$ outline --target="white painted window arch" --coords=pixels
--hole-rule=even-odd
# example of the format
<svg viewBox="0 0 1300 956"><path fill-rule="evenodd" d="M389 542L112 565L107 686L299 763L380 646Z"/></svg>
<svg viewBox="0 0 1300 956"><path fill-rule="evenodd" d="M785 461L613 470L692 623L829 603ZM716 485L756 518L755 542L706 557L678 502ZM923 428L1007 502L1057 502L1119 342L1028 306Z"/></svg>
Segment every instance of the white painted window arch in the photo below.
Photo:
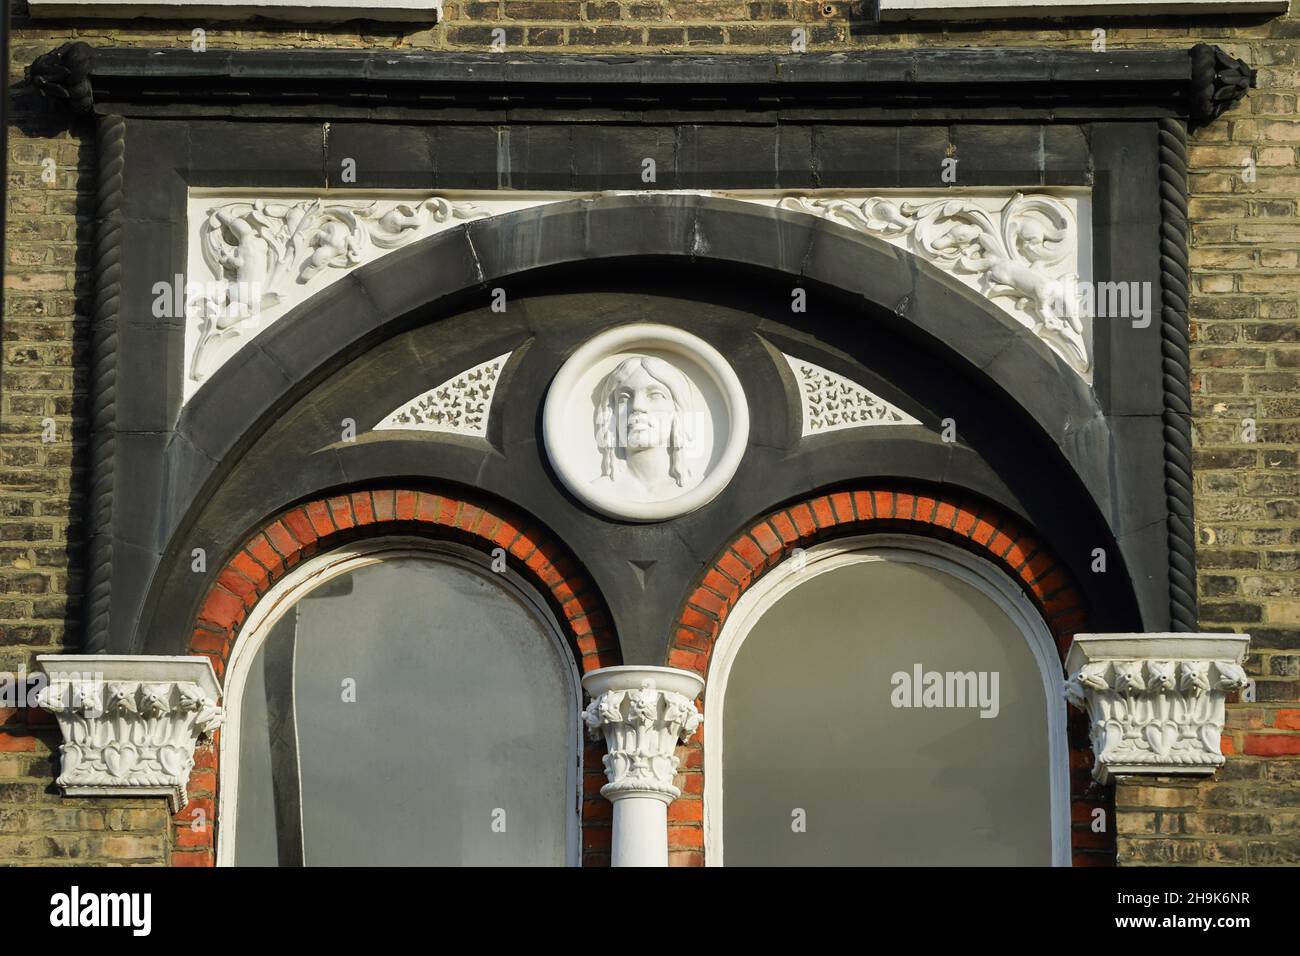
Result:
<svg viewBox="0 0 1300 956"><path fill-rule="evenodd" d="M499 586L502 594L515 601L548 638L562 682L565 759L553 767L564 778L563 853L565 865L580 866L582 741L580 676L572 654L553 615L538 592L513 570L493 571L486 556L461 544L409 536L389 536L356 542L306 560L277 582L251 611L227 662L223 692L227 717L220 736L217 865L235 866L239 813L241 733L245 733L244 702L254 660L281 619L309 594L350 573L388 562L416 561L433 563L477 575ZM430 804L426 821L412 821L415 826L436 824L438 807ZM494 808L483 807L485 815Z"/></svg>
<svg viewBox="0 0 1300 956"><path fill-rule="evenodd" d="M995 565L945 541L909 535L878 534L839 539L802 550L773 569L743 594L724 622L712 652L705 690L704 725L704 817L706 865L719 867L725 863L723 820L724 796L724 744L728 730L726 703L729 682L739 652L757 623L782 598L818 575L861 562L896 562L938 570L970 586L993 602L1023 635L1039 672L1047 719L1042 729L1047 746L1051 866L1071 866L1071 824L1066 704L1062 692L1062 667L1054 640L1040 614L1020 588ZM790 633L790 653L798 653L799 633ZM807 708L816 708L818 700L805 700Z"/></svg>

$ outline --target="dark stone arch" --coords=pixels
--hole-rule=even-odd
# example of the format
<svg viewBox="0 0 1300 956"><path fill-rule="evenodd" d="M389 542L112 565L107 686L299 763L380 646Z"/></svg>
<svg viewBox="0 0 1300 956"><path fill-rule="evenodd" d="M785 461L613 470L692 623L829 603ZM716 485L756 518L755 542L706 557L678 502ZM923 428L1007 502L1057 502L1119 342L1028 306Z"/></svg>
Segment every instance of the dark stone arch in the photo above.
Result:
<svg viewBox="0 0 1300 956"><path fill-rule="evenodd" d="M564 201L462 225L398 250L345 276L273 324L214 375L183 410L167 452L165 500L151 582L129 626L116 636L116 651L161 646L169 641L149 632L156 613L162 565L187 555L186 536L202 507L246 451L272 425L278 414L348 363L384 341L442 315L485 303L494 287L533 277L629 262L660 262L676 266L748 270L771 281L793 281L899 337L955 368L1015 409L1017 422L1084 487L1100 522L1116 496L1112 466L1114 435L1091 390L1042 343L990 302L939 270L879 240L803 213L713 197L657 194ZM893 469L899 479L940 480L934 463ZM467 460L447 479L472 484L474 461ZM347 475L348 480L374 481L418 474L390 470L384 475ZM1124 553L1123 527L1104 535ZM1132 609L1134 598L1125 581L1118 602ZM324 481L314 491L325 493L333 485Z"/></svg>

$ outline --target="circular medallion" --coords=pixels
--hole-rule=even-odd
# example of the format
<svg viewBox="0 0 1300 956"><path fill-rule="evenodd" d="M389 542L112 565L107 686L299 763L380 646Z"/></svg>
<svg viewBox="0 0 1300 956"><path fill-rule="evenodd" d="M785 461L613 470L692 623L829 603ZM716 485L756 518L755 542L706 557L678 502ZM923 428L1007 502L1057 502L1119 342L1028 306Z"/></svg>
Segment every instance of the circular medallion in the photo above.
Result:
<svg viewBox="0 0 1300 956"><path fill-rule="evenodd" d="M698 337L671 326L643 323L609 329L586 342L565 362L550 387L545 403L543 429L547 455L564 485L583 502L607 516L643 522L664 520L692 512L715 498L733 477L747 445L749 426L747 402L737 374L718 351Z"/></svg>

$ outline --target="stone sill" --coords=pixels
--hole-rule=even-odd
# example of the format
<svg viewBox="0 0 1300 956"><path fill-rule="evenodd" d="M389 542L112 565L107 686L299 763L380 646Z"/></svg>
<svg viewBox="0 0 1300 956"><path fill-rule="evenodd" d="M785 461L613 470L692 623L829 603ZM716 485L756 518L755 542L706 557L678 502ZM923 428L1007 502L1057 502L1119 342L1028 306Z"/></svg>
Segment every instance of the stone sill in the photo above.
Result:
<svg viewBox="0 0 1300 956"><path fill-rule="evenodd" d="M179 20L247 20L265 18L298 22L339 22L358 19L388 21L436 23L441 20L442 0L271 0L113 0L30 0L29 7L33 18L101 18L122 19L145 18Z"/></svg>
<svg viewBox="0 0 1300 956"><path fill-rule="evenodd" d="M1190 15L1246 13L1267 14L1287 12L1289 0L1052 0L1048 3L1041 0L880 0L879 17L883 22L918 19L945 20L1032 18L1056 18L1086 16Z"/></svg>

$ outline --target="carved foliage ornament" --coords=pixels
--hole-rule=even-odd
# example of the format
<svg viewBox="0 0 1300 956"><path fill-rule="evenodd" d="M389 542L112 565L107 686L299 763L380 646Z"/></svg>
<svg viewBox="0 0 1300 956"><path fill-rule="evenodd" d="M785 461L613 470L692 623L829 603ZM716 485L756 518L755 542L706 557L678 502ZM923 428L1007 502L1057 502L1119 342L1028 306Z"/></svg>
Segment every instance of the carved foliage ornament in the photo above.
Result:
<svg viewBox="0 0 1300 956"><path fill-rule="evenodd" d="M212 733L223 720L222 710L197 683L186 681L108 681L82 678L73 680L54 680L39 692L37 704L55 714L63 736L60 752L62 771L55 782L69 795L166 793L176 811L187 805L186 787L194 762L193 752L199 739Z"/></svg>
<svg viewBox="0 0 1300 956"><path fill-rule="evenodd" d="M679 762L674 752L678 741L685 743L699 727L702 718L693 701L678 693L656 689L655 679L641 680L639 689L606 691L595 697L583 713L591 740L605 740L608 749L603 761L608 782L600 792L609 799L633 795L657 796L668 802L680 795L680 790L672 784Z"/></svg>
<svg viewBox="0 0 1300 956"><path fill-rule="evenodd" d="M1077 227L1069 208L1050 196L1028 196L1018 193L995 215L969 198L945 198L921 202L910 202L874 197L863 200L787 197L780 202L781 208L803 211L831 219L858 231L905 242L906 249L950 272L979 278L979 288L987 297L1012 299L1018 316L1077 372L1085 373L1091 368L1081 313L1078 275L1060 267L1074 251L1072 236Z"/></svg>
<svg viewBox="0 0 1300 956"><path fill-rule="evenodd" d="M1227 660L1101 660L1085 664L1071 675L1065 685L1066 700L1089 715L1091 744L1095 755L1094 776L1104 783L1110 773L1135 772L1176 772L1180 768L1215 768L1225 763L1220 747L1225 714L1225 692L1243 688L1249 681L1241 665Z"/></svg>
<svg viewBox="0 0 1300 956"><path fill-rule="evenodd" d="M384 251L402 247L435 225L487 215L473 204L434 197L412 202L349 201L332 203L318 198L290 201L260 200L227 203L210 208L199 235L203 258L213 281L194 302L192 320L199 322L199 339L188 370L192 380L201 381L209 371L205 362L208 350L223 339L240 336L242 328L262 312L290 299L290 290L308 283L325 270L347 270L361 263L372 249Z"/></svg>

